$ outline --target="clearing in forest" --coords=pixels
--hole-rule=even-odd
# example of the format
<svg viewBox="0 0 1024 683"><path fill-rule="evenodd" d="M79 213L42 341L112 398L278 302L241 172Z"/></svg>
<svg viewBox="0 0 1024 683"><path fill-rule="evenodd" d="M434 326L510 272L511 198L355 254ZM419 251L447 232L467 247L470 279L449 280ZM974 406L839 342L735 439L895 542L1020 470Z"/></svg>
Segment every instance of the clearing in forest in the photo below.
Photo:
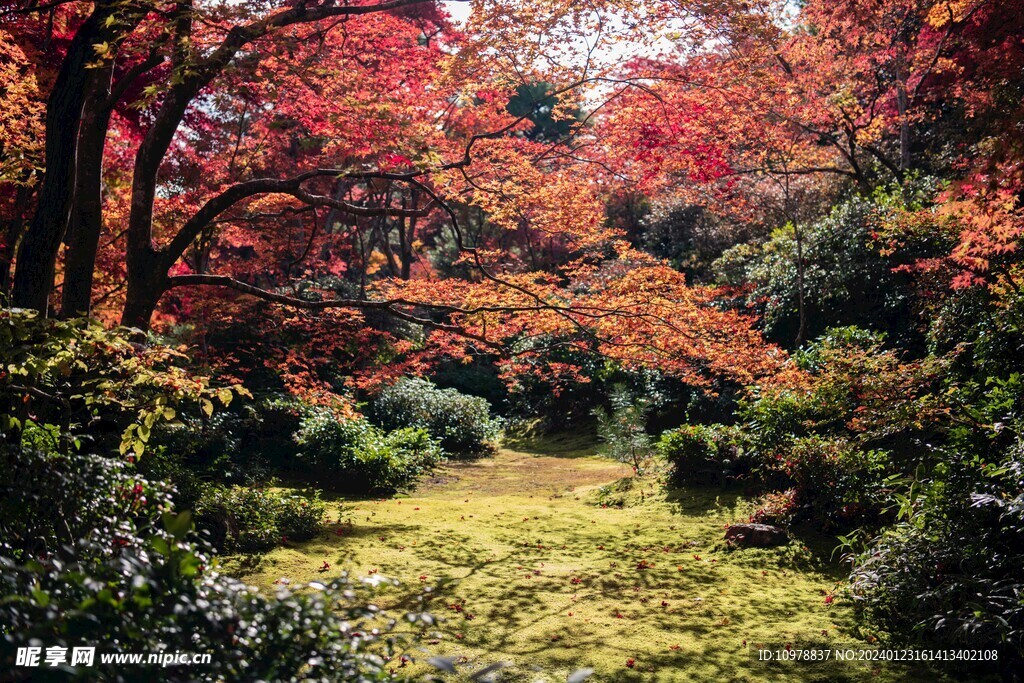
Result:
<svg viewBox="0 0 1024 683"><path fill-rule="evenodd" d="M730 551L723 541L724 525L747 516L747 505L737 494L716 490L681 490L668 493L656 478L632 479L628 468L587 450L548 444L543 453L500 449L494 457L448 464L411 494L393 498L339 501L331 510L329 527L316 540L281 548L242 564L227 564L245 580L267 590L283 577L293 584L325 580L347 569L355 576L387 576L403 582L381 596L380 605L397 611L426 586L435 586L430 611L441 618L436 635L424 646L432 653L454 658L460 670L468 673L495 662L509 662L501 681L565 681L567 673L586 666L596 670L590 681L660 681L907 680L914 672L893 664L758 662L757 645L831 648L836 646L871 647L857 637L849 605L828 598L842 572L828 565L829 546L813 552L797 540L783 548ZM319 571L326 560L331 570Z"/></svg>

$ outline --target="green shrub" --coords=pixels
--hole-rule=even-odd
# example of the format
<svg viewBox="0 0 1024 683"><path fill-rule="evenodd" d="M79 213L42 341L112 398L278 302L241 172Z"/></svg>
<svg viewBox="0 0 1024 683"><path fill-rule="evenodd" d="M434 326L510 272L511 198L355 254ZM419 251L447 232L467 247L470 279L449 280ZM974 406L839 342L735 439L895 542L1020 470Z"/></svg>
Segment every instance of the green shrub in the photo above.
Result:
<svg viewBox="0 0 1024 683"><path fill-rule="evenodd" d="M211 471L197 466L195 462L188 462L183 455L161 444L151 449L136 466L141 475L151 480L165 481L173 485L175 505L178 509L189 510L194 508L206 486L211 475L221 473L216 470Z"/></svg>
<svg viewBox="0 0 1024 683"><path fill-rule="evenodd" d="M191 509L196 503L204 485L210 483L229 485L248 484L267 479L270 475L260 449L244 445L248 435L259 431L260 419L251 406L245 406L239 411L229 410L217 412L211 417L182 416L174 424L155 426L148 442L150 451L139 462L139 470L150 478L167 480L173 483L178 492L177 505L184 509Z"/></svg>
<svg viewBox="0 0 1024 683"><path fill-rule="evenodd" d="M464 395L453 389L440 389L427 380L419 378L403 378L395 384L383 390L373 403L371 415L375 422L387 431L407 427L419 427L427 430L431 436L438 440L445 451L452 454L471 454L485 452L490 442L497 438L500 432L500 422L491 416L490 405L485 399Z"/></svg>
<svg viewBox="0 0 1024 683"><path fill-rule="evenodd" d="M165 512L171 503L168 488L136 478L124 463L96 456L52 455L10 448L2 454L11 470L5 471L2 546L0 550L0 614L0 662L13 662L16 648L34 645L69 648L94 644L98 650L93 667L72 669L42 667L32 669L32 680L185 681L263 680L286 681L312 680L365 682L402 680L388 671L385 658L410 639L370 604L366 586L342 578L327 585L310 584L311 591L296 594L283 590L268 598L247 585L213 572L210 553L191 538L189 516ZM184 668L101 663L100 654L160 652L212 654L212 663ZM413 624L426 624L427 616L409 616Z"/></svg>
<svg viewBox="0 0 1024 683"><path fill-rule="evenodd" d="M208 532L215 547L231 552L260 552L273 547L284 540L305 540L313 537L318 531L325 512L325 505L317 493L309 497L275 491L264 488L211 485L205 488L195 507L196 526Z"/></svg>
<svg viewBox="0 0 1024 683"><path fill-rule="evenodd" d="M785 457L779 464L781 471L792 483L797 518L814 520L826 527L850 528L862 523L876 524L892 492L888 489L891 457L885 451L865 450L842 438L811 436L794 439Z"/></svg>
<svg viewBox="0 0 1024 683"><path fill-rule="evenodd" d="M171 488L162 482L152 482L140 477L124 461L87 454L66 454L44 451L7 444L1 446L5 472L0 483L0 553L15 561L61 556L73 550L80 558L113 557L119 548L136 542L136 527L154 523L170 506Z"/></svg>
<svg viewBox="0 0 1024 683"><path fill-rule="evenodd" d="M34 311L0 308L0 367L5 369L0 375L0 435L6 442L20 441L24 426L30 421L51 425L59 435L59 449L66 451L86 445L101 451L117 446L123 455L141 456L145 451L154 426L175 421L184 413L212 415L216 405L227 407L236 396L250 394L241 386L212 388L207 377L199 376L183 367L188 358L171 348L157 343L143 344L134 343L129 330L107 330L95 320L56 320L43 317Z"/></svg>
<svg viewBox="0 0 1024 683"><path fill-rule="evenodd" d="M901 187L890 194L878 193L873 198L852 197L836 205L828 215L810 223L795 226L791 223L777 229L761 244L742 243L727 249L712 266L721 284L752 285L746 301L762 310L766 332L771 339L788 344L796 337L799 326L799 300L802 287L809 339L815 337L831 326L860 325L883 329L908 344L921 344L920 333L914 324L911 278L905 273L894 269L892 260L881 254L873 236L880 222L904 209L907 187ZM802 273L798 271L798 248L803 262Z"/></svg>
<svg viewBox="0 0 1024 683"><path fill-rule="evenodd" d="M261 459L270 467L280 470L293 470L301 464L296 458L296 446L293 436L300 426L303 418L311 408L292 397L278 394L274 394L260 398L253 407L257 418L254 428L242 435L241 442L242 448L248 451L257 451Z"/></svg>
<svg viewBox="0 0 1024 683"><path fill-rule="evenodd" d="M675 481L679 483L724 483L747 476L750 472L752 461L750 457L748 441L740 428L723 425L685 425L679 428L663 433L657 445L658 452L671 464Z"/></svg>
<svg viewBox="0 0 1024 683"><path fill-rule="evenodd" d="M793 355L793 363L806 375L793 385L767 385L740 402L737 413L754 476L762 489L769 491L792 489L792 517L846 530L862 524L877 529L901 484L902 477L927 460L926 450L914 446L931 434L923 429L929 418L940 413L928 393L938 366L927 362L902 363L895 352L883 346L884 335L854 327L829 329L825 335Z"/></svg>
<svg viewBox="0 0 1024 683"><path fill-rule="evenodd" d="M654 451L651 438L646 429L647 417L649 406L645 400L636 398L623 386L618 386L613 389L610 399L612 408L610 412L603 407L593 410L598 422L598 436L605 445L605 450L611 457L632 467L635 473L641 475Z"/></svg>
<svg viewBox="0 0 1024 683"><path fill-rule="evenodd" d="M363 457L362 462L375 489L390 491L409 487L431 470L443 460L443 454L437 443L425 429L409 427L387 433L379 444L374 444Z"/></svg>
<svg viewBox="0 0 1024 683"><path fill-rule="evenodd" d="M299 448L299 457L310 465L323 483L338 489L361 492L371 491L390 492L409 487L443 460L441 449L425 429L409 427L386 433L363 418L341 419L326 410L314 410L303 418L294 438Z"/></svg>
<svg viewBox="0 0 1024 683"><path fill-rule="evenodd" d="M290 540L302 541L312 538L320 531L326 510L326 506L320 497L319 492L315 492L312 496L281 493L278 500L276 515L276 525L282 536Z"/></svg>
<svg viewBox="0 0 1024 683"><path fill-rule="evenodd" d="M885 531L856 559L849 589L862 615L897 641L937 646L1000 648L1000 662L1010 670L1024 658L1024 576L1020 573L1024 562L1024 444L1018 443L1006 461L997 466L983 464L981 460L956 461L925 485L918 501L909 501L902 521Z"/></svg>

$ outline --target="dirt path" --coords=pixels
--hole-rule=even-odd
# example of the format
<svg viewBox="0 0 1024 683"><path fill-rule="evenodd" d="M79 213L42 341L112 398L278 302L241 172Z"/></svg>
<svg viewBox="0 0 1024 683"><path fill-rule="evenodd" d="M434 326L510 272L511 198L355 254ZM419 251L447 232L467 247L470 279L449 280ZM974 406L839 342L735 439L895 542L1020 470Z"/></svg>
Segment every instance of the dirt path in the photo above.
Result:
<svg viewBox="0 0 1024 683"><path fill-rule="evenodd" d="M865 666L765 665L750 653L761 643L827 646L855 643L848 607L837 601L827 605L825 595L835 588L835 578L822 569L809 551L796 543L782 549L729 551L722 544L723 525L746 514L742 501L719 492L688 492L667 498L656 481L601 491L629 474L628 468L595 455L526 453L503 449L492 458L449 465L409 496L347 503L332 514L332 524L320 538L294 547L276 549L242 577L265 588L283 576L297 584L331 577L316 571L325 559L335 570L348 569L356 575L376 574L400 579L405 587L381 599L386 608L425 586L441 583L430 611L445 618L428 649L458 658L469 671L500 660L514 664L502 681L564 681L567 672L586 666L597 670L591 681L865 680L907 680L905 671L882 669L873 673Z"/></svg>

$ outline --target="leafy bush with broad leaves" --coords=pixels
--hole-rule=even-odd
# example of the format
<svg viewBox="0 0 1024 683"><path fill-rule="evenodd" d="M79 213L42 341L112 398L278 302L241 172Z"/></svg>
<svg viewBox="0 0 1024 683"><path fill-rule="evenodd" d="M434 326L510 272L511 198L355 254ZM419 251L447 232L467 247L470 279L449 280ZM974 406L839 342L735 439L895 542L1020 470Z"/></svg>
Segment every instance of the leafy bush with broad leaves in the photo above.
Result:
<svg viewBox="0 0 1024 683"><path fill-rule="evenodd" d="M419 378L402 378L395 384L383 390L372 404L371 416L376 423L388 431L412 426L426 429L430 435L439 441L442 448L450 454L474 454L486 452L488 445L500 435L500 421L491 416L491 406L485 399L462 394L453 389L440 389L427 380Z"/></svg>
<svg viewBox="0 0 1024 683"><path fill-rule="evenodd" d="M1024 656L1024 575L1020 572L1024 564L1024 442L1018 441L1007 459L997 465L980 458L960 459L952 457L925 486L916 500L907 501L901 522L886 530L856 559L849 590L862 614L896 641L960 647L1000 647L1003 661L1020 663Z"/></svg>
<svg viewBox="0 0 1024 683"><path fill-rule="evenodd" d="M387 658L430 618L422 614L411 615L403 628L370 604L367 587L342 578L327 585L310 584L311 591L298 594L283 590L271 598L213 571L209 552L191 539L189 515L170 513L169 489L138 478L125 463L89 455L56 455L8 447L3 454L9 474L3 481L2 542L0 549L0 623L4 624L0 656L6 670L13 671L15 648L39 642L48 647L96 646L99 653L173 652L212 653L212 663L180 669L102 664L98 655L92 668L32 668L32 680L96 680L125 681L156 678L163 680L388 681L400 679L388 672Z"/></svg>
<svg viewBox="0 0 1024 683"><path fill-rule="evenodd" d="M0 482L0 552L15 562L60 557L71 550L84 559L108 558L116 555L120 548L137 542L136 528L141 525L150 525L169 509L172 489L164 483L149 481L139 476L125 462L95 455L74 455L5 444L0 447L3 454L4 476Z"/></svg>
<svg viewBox="0 0 1024 683"><path fill-rule="evenodd" d="M863 391L871 382L895 382L895 376L899 370L895 355L883 347L885 335L855 327L831 328L805 348L793 353L792 362L797 370L806 373L807 382L758 388L739 402L737 414L744 428L754 441L756 448L763 453L780 452L788 448L790 440L817 434L847 434L849 423L867 392Z"/></svg>
<svg viewBox="0 0 1024 683"><path fill-rule="evenodd" d="M262 460L270 467L282 470L296 469L297 464L295 443L293 437L309 407L292 397L279 394L271 394L261 397L256 403L254 409L256 417L253 428L242 436L241 442L244 449L258 451Z"/></svg>
<svg viewBox="0 0 1024 683"><path fill-rule="evenodd" d="M752 465L748 441L743 431L736 427L721 425L686 425L663 433L657 445L658 453L671 464L674 480L679 483L716 483L721 484L744 477L750 473Z"/></svg>
<svg viewBox="0 0 1024 683"><path fill-rule="evenodd" d="M409 427L386 432L361 417L352 419L340 418L328 410L312 409L302 420L294 437L299 449L299 456L313 468L321 484L337 489L358 492L373 491L390 492L409 487L443 460L443 454L437 443L425 429Z"/></svg>
<svg viewBox="0 0 1024 683"><path fill-rule="evenodd" d="M311 538L320 530L326 507L318 493L306 496L259 487L209 485L205 488L195 507L195 520L198 528L208 531L215 547L230 552L257 552L269 549L285 540L301 541Z"/></svg>
<svg viewBox="0 0 1024 683"><path fill-rule="evenodd" d="M245 406L236 411L233 405L229 410L218 411L212 417L182 416L172 424L160 425L154 428L149 440L149 450L138 464L140 471L150 478L162 479L173 483L177 491L176 503L182 508L193 509L206 485L213 483L233 485L242 484L248 485L269 478L270 473L262 454L262 449L248 442L251 434L258 432L261 421L253 406Z"/></svg>
<svg viewBox="0 0 1024 683"><path fill-rule="evenodd" d="M891 502L892 486L900 480L890 470L891 456L885 451L861 449L845 438L814 436L793 439L785 458L776 465L792 487L796 519L813 519L826 527L852 528L863 522L875 523Z"/></svg>
<svg viewBox="0 0 1024 683"><path fill-rule="evenodd" d="M884 347L884 335L852 327L834 329L792 356L795 378L755 389L738 404L738 425L691 425L664 433L658 449L673 464L677 482L724 481L742 476L754 488L770 495L753 515L762 520L807 521L845 532L862 525L875 530L891 515L894 497L907 489L910 473L929 459L924 449L912 447L935 432L945 412L931 390L943 365L936 361L901 362L895 351Z"/></svg>
<svg viewBox="0 0 1024 683"><path fill-rule="evenodd" d="M155 425L176 420L180 411L190 409L210 417L216 404L227 406L238 395L250 394L242 386L211 387L208 379L189 372L184 366L187 358L165 345L135 343L129 330L106 330L97 321L82 319L61 321L40 317L37 312L18 309L0 309L0 396L0 433L7 441L18 440L27 422L53 425L58 431L63 451L93 440L95 448L119 447L122 454L142 455Z"/></svg>
<svg viewBox="0 0 1024 683"><path fill-rule="evenodd" d="M791 344L799 327L798 306L800 287L800 274L797 267L798 237L803 260L803 287L809 337L819 336L830 326L869 325L886 331L906 345L920 347L922 341L912 315L913 292L910 276L894 269L892 260L883 256L874 241L874 236L888 217L909 207L919 207L922 196L908 197L910 186L877 191L872 197L853 197L835 206L828 215L807 225L787 225L774 231L762 244L743 243L730 248L712 265L720 283L735 285L754 285L746 300L763 310L766 331L771 339ZM923 180L918 189L930 187L930 181Z"/></svg>

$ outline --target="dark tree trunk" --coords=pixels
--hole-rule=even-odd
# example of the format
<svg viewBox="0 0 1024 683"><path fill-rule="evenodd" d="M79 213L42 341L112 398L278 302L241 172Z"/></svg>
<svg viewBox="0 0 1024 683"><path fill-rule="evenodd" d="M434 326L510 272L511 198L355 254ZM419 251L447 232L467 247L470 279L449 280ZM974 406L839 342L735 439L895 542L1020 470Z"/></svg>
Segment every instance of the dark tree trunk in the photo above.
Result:
<svg viewBox="0 0 1024 683"><path fill-rule="evenodd" d="M797 279L798 289L797 293L798 297L798 330L795 342L796 347L802 347L807 338L807 326L805 292L805 269L802 230L800 226L794 223L794 232L797 250Z"/></svg>
<svg viewBox="0 0 1024 683"><path fill-rule="evenodd" d="M124 324L145 329L149 327L149 319L159 299L169 286L168 270L187 249L187 244L158 249L153 242L153 205L157 192L159 170L176 132L192 100L224 70L245 45L277 29L295 24L310 23L329 17L377 13L386 4L391 8L416 4L425 0L396 0L392 3L363 6L342 6L329 1L312 8L304 2L244 25L236 25L229 30L222 43L207 56L199 59L191 51L191 17L189 12L190 2L184 2L179 7L185 11L175 21L173 62L178 66L195 59L189 69L189 74L170 86L158 111L136 154L132 185L132 198L127 230L126 264L128 269L126 303L121 319Z"/></svg>
<svg viewBox="0 0 1024 683"><path fill-rule="evenodd" d="M25 226L25 215L32 189L28 184L20 184L17 189L10 219L4 222L3 234L0 243L0 297L7 298L10 294L12 267L17 246Z"/></svg>
<svg viewBox="0 0 1024 683"><path fill-rule="evenodd" d="M145 331L149 329L151 318L160 299L170 286L168 271L169 266L156 250L148 249L142 253L130 253L128 261L129 265L126 299L121 321L122 325L139 329Z"/></svg>
<svg viewBox="0 0 1024 683"><path fill-rule="evenodd" d="M102 179L104 150L111 109L108 101L113 65L109 68L95 69L90 82L82 118L75 183L75 194L68 227L61 315L65 317L87 316L90 311L94 269L99 240L102 232Z"/></svg>
<svg viewBox="0 0 1024 683"><path fill-rule="evenodd" d="M415 239L417 220L417 216L411 216L408 222L408 229L406 232L406 223L403 218L399 223L400 254L401 262L401 272L400 276L402 280L409 280L411 276L411 270L413 258L413 243ZM413 191L408 205L415 210L418 206L418 198L417 193ZM403 199L403 208L407 207Z"/></svg>
<svg viewBox="0 0 1024 683"><path fill-rule="evenodd" d="M101 41L106 20L112 9L100 3L77 32L68 49L47 104L45 159L45 169L39 195L38 207L19 248L13 287L13 305L46 312L53 285L57 255L69 221L73 201L79 132L90 74L87 65L95 56L93 45Z"/></svg>

